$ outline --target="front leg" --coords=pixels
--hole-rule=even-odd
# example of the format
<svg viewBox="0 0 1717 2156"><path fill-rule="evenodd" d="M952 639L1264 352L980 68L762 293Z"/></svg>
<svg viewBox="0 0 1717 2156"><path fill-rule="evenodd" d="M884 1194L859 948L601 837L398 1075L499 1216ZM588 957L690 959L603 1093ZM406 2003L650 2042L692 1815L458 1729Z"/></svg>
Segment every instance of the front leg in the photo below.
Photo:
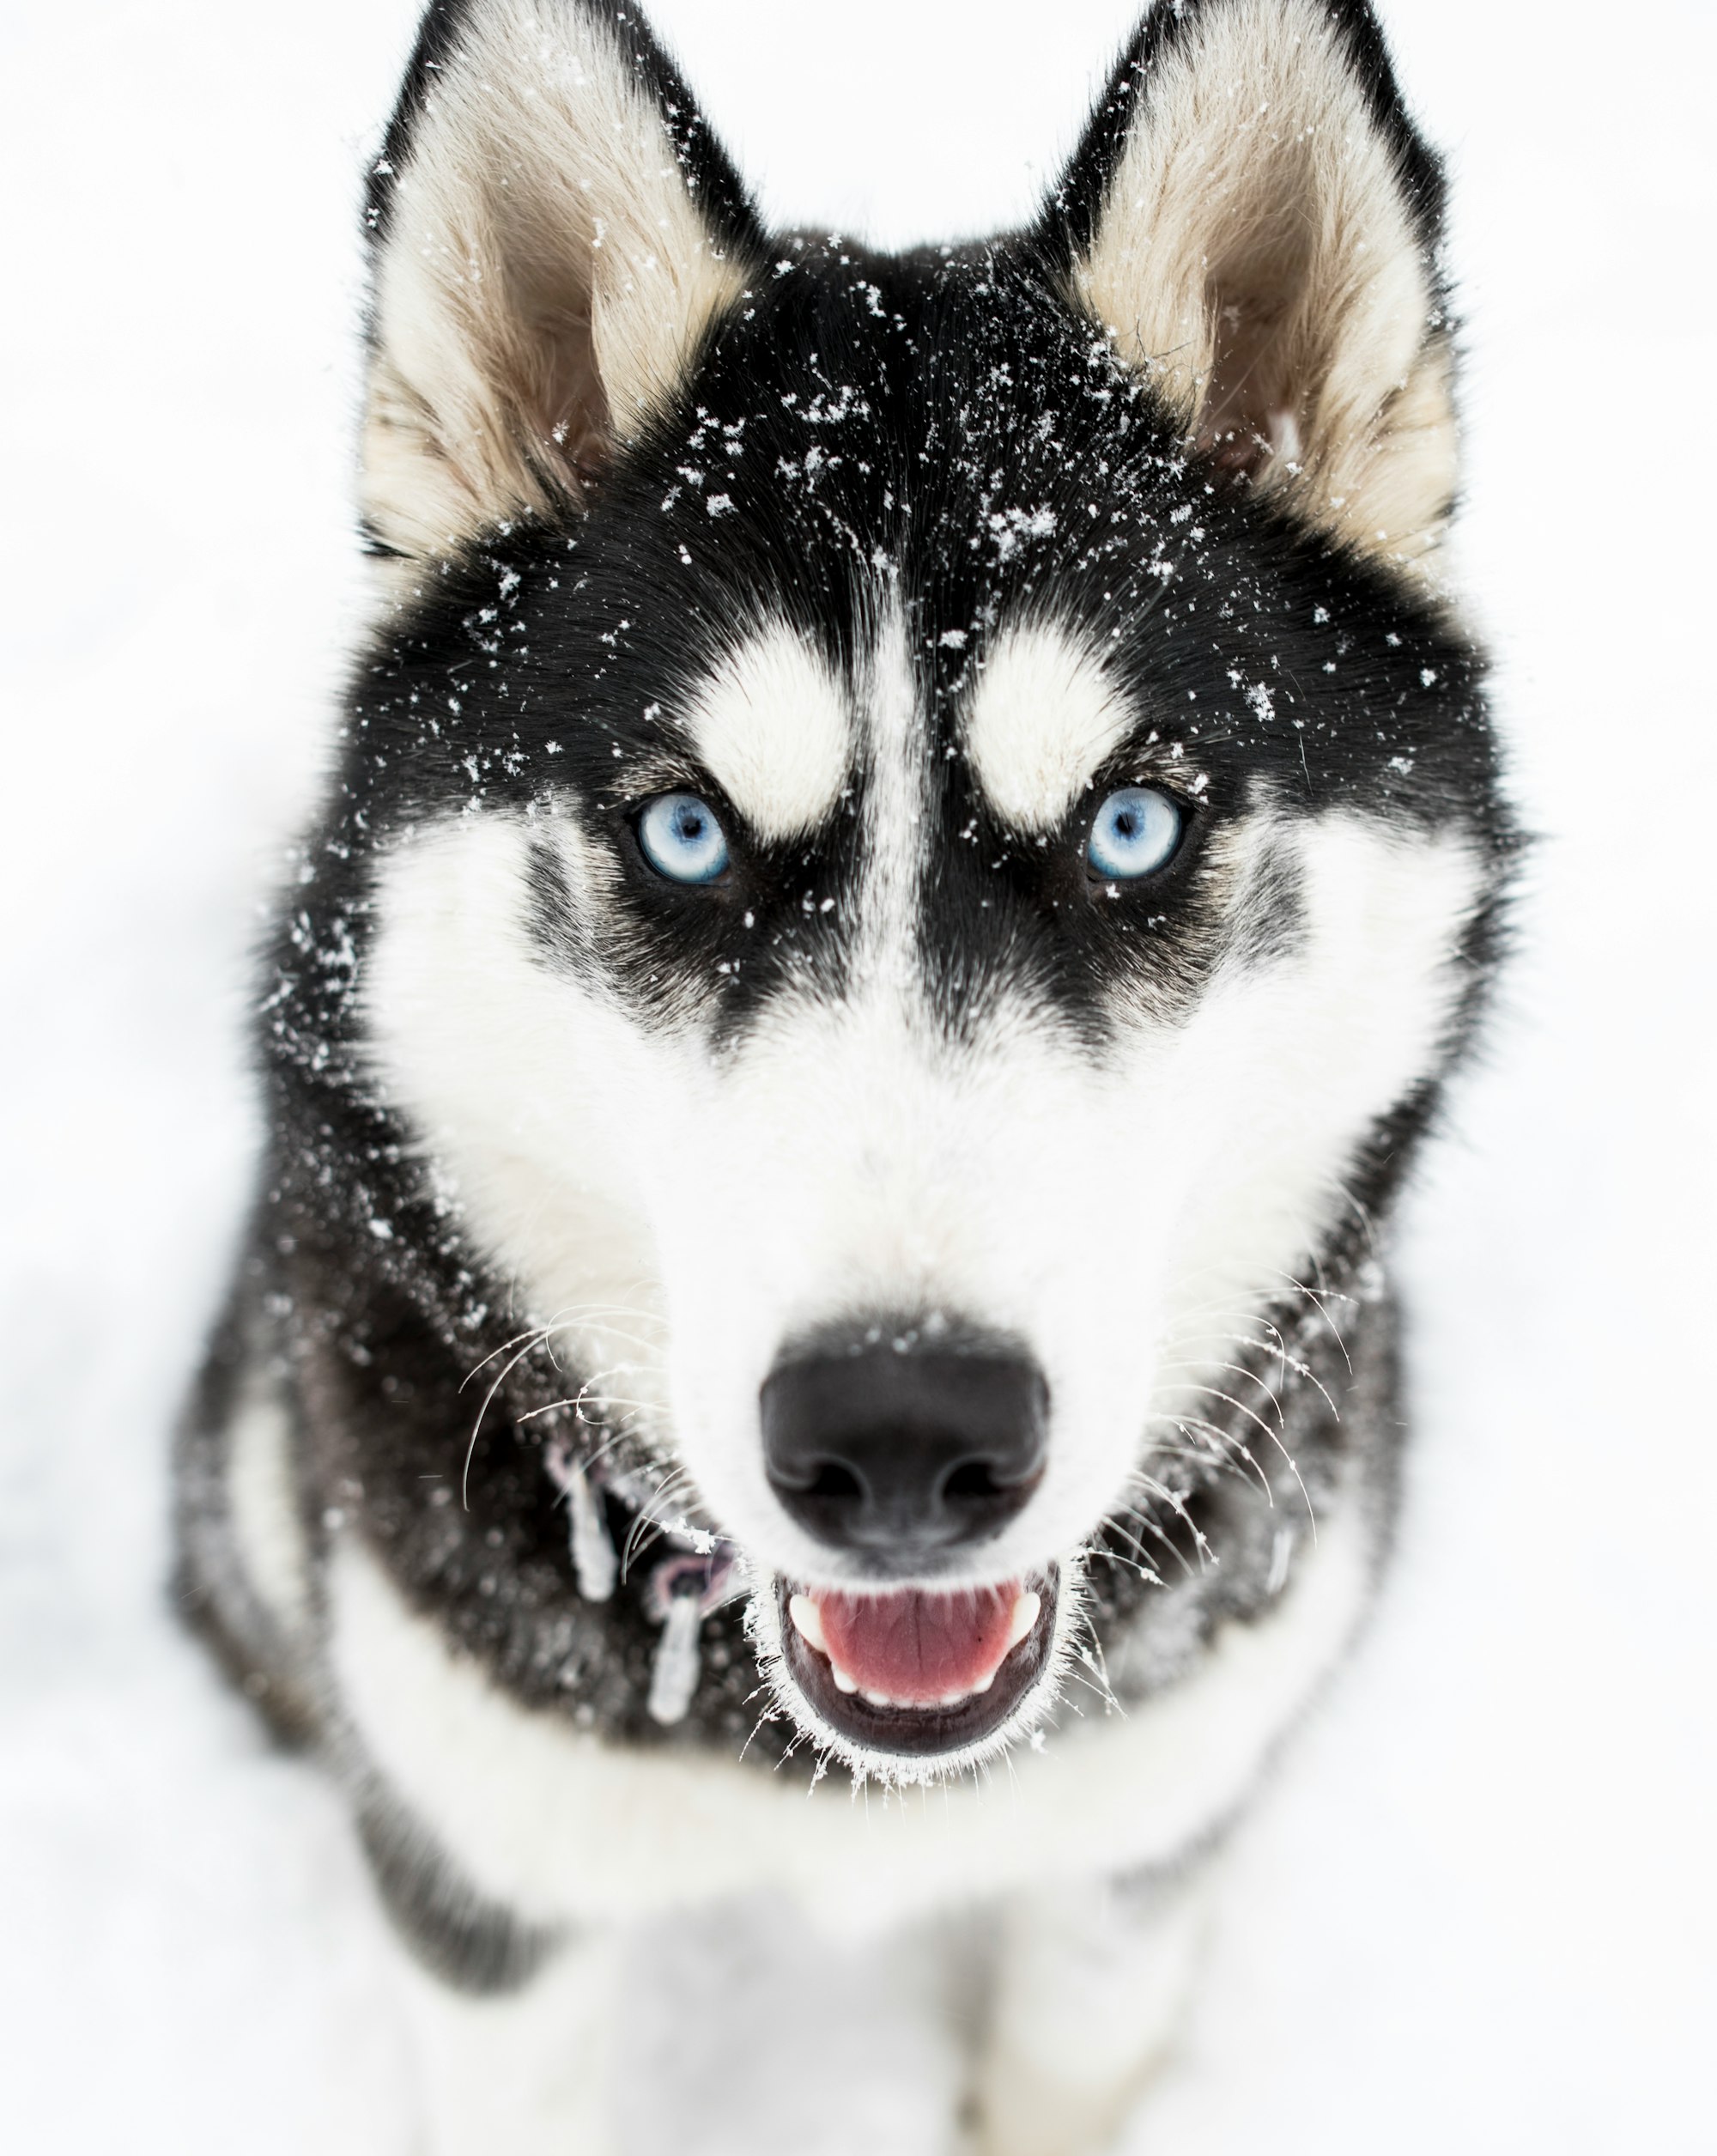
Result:
<svg viewBox="0 0 1717 2156"><path fill-rule="evenodd" d="M931 1930L846 1942L810 1930L784 1905L757 1900L731 1902L569 1939L507 1988L474 1996L414 1964L406 1973L423 2107L422 2156L948 2156L956 2145L964 2060L947 1941Z"/></svg>
<svg viewBox="0 0 1717 2156"><path fill-rule="evenodd" d="M614 1989L620 1959L612 1934L598 1931L580 1935L560 1946L519 1986L479 1993L452 1988L416 1961L402 1956L402 1977L415 2051L422 2156L617 2156L612 2062Z"/></svg>
<svg viewBox="0 0 1717 2156"><path fill-rule="evenodd" d="M1204 1933L1206 1882L1202 1866L1192 1873L1047 1888L1010 1902L1003 1913L990 2022L975 2089L980 2156L1086 2156L1109 2145L1136 2093L1173 2043Z"/></svg>
<svg viewBox="0 0 1717 2156"><path fill-rule="evenodd" d="M618 2138L625 2156L953 2156L967 2073L966 2013L958 1938L931 1924L858 1940L816 1929L786 1903L758 1896L658 1917L631 1932L615 2065L627 2098Z"/></svg>

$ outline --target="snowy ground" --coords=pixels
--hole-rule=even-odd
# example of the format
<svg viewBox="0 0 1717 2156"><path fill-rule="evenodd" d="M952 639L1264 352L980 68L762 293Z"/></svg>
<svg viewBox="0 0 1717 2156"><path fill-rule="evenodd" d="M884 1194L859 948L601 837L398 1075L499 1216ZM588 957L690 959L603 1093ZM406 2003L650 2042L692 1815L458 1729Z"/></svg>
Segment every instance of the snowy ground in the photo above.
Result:
<svg viewBox="0 0 1717 2156"><path fill-rule="evenodd" d="M1717 775L1712 660L1714 82L1717 19L1708 1L1388 0L1407 82L1455 163L1456 260L1471 323L1466 581L1496 642L1520 796L1543 833L1507 1023L1416 1206L1409 1246L1419 1432L1400 1568L1375 1631L1246 1838L1188 2056L1128 2141L1138 2153L1696 2150L1717 2145L1703 2084L1714 2012L1717 1461L1708 1381L1714 1176L1710 829ZM279 837L308 791L356 584L345 520L357 285L355 195L408 39L414 0L304 0L288 12L194 0L39 4L0 17L8 332L0 355L4 439L6 1054L0 1090L5 1229L0 1495L0 2104L12 2147L185 2156L404 2156L401 2056L370 1909L336 1803L312 1770L271 1755L171 1623L163 1601L164 1427L219 1283L256 1135L238 1050L246 941ZM891 241L1017 216L1066 142L1129 0L661 1L653 11L778 216L835 220Z"/></svg>

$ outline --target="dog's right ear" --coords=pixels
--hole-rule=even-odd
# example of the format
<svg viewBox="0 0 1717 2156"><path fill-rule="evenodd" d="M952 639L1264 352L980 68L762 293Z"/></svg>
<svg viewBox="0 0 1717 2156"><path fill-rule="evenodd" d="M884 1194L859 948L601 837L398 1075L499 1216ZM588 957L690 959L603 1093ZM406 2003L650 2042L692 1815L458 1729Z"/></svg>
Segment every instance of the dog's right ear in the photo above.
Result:
<svg viewBox="0 0 1717 2156"><path fill-rule="evenodd" d="M1441 172L1405 111L1368 0L1156 0L1123 58L1041 223L1037 238L1065 293L1104 330L1118 355L1149 381L1207 468L1269 493L1289 514L1394 570L1431 574L1455 486L1456 441L1449 333L1440 267Z"/></svg>
<svg viewBox="0 0 1717 2156"><path fill-rule="evenodd" d="M371 353L362 451L362 501L367 526L379 551L415 558L450 551L482 530L526 513L553 514L580 502L590 479L675 389L714 319L741 295L763 239L739 182L674 70L624 0L435 0L426 16L381 156L373 170L367 214L374 250Z"/></svg>

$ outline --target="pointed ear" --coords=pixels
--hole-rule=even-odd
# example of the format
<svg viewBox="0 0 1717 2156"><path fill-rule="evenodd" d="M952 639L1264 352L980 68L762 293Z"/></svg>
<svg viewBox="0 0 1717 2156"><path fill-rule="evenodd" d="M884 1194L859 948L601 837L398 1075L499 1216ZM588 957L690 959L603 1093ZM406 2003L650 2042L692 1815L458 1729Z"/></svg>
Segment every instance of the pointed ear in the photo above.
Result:
<svg viewBox="0 0 1717 2156"><path fill-rule="evenodd" d="M1303 519L1368 555L1424 568L1443 531L1454 489L1456 448L1448 334L1438 266L1442 191L1441 171L1403 110L1378 25L1364 0L1160 0L1119 65L1040 232L1070 291L1180 416L1190 443L1223 472L1276 495Z"/></svg>
<svg viewBox="0 0 1717 2156"><path fill-rule="evenodd" d="M380 550L415 557L447 550L487 525L577 503L602 464L674 390L714 319L739 296L763 241L738 181L676 74L623 0L435 0L426 18L369 194L374 282L361 473L364 515Z"/></svg>

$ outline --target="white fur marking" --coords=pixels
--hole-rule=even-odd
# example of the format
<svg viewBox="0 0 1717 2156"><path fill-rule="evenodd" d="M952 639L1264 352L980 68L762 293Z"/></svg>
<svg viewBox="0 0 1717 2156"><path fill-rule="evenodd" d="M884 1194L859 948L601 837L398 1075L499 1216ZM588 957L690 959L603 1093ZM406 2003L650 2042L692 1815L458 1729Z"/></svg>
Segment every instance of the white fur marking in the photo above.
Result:
<svg viewBox="0 0 1717 2156"><path fill-rule="evenodd" d="M978 1040L956 1049L919 1017L913 903L924 834L902 653L874 667L865 880L852 987L837 1001L783 996L733 1054L713 1064L699 1032L642 1029L602 993L543 968L525 934L524 822L466 817L399 846L384 862L367 998L381 1085L422 1133L478 1243L522 1289L536 1317L567 1320L567 1360L611 1388L758 1570L839 1586L829 1556L789 1519L766 1483L757 1426L757 1389L786 1340L848 1310L911 1308L952 1312L1029 1340L1058 1405L1044 1484L986 1556L986 1580L1030 1575L1083 1540L1124 1488L1153 1416L1177 1412L1170 1360L1205 1370L1226 1359L1243 1314L1295 1276L1347 1207L1341 1181L1366 1130L1435 1064L1461 978L1453 957L1482 872L1464 839L1411 837L1342 812L1303 825L1252 818L1234 834L1241 861L1265 840L1303 849L1306 937L1272 966L1224 969L1176 1027L1125 1012L1113 1066L1095 1069L1035 1011L1004 1001ZM1144 1146L1152 1162L1148 1232L1108 1245L1091 1242L1088 1200ZM601 875L569 856L576 907L602 934ZM723 1221L722 1263L709 1263L708 1218Z"/></svg>
<svg viewBox="0 0 1717 2156"><path fill-rule="evenodd" d="M817 1921L847 1931L867 1932L980 1894L1165 1861L1182 1851L1243 1795L1270 1749L1338 1655L1362 1606L1370 1553L1356 1507L1333 1518L1270 1616L1222 1631L1193 1675L1119 1719L1067 1720L1042 1752L1022 1749L996 1781L961 1780L930 1801L878 1794L860 1806L832 1783L812 1793L731 1759L612 1746L576 1730L567 1714L524 1710L494 1686L473 1661L448 1649L433 1620L416 1615L356 1536L337 1540L329 1572L331 1671L365 1749L392 1786L482 1891L542 1921L617 1918L767 1886L789 1893Z"/></svg>
<svg viewBox="0 0 1717 2156"><path fill-rule="evenodd" d="M866 824L866 875L859 906L862 936L858 972L872 995L890 991L895 1006L916 999L919 980L914 957L914 914L926 850L923 720L918 705L904 621L897 607L889 608L879 629L865 681L864 703L869 756Z"/></svg>
<svg viewBox="0 0 1717 2156"><path fill-rule="evenodd" d="M726 659L700 695L689 717L689 731L700 759L757 833L769 840L791 840L809 834L831 813L846 779L852 754L852 729L846 696L827 660L785 625L777 625L747 642Z"/></svg>
<svg viewBox="0 0 1717 2156"><path fill-rule="evenodd" d="M1012 630L1001 640L979 678L966 723L966 750L980 785L1002 817L1020 830L1034 832L1052 830L1078 800L1103 762L1125 737L1132 717L1095 658L1059 628L1045 625Z"/></svg>

